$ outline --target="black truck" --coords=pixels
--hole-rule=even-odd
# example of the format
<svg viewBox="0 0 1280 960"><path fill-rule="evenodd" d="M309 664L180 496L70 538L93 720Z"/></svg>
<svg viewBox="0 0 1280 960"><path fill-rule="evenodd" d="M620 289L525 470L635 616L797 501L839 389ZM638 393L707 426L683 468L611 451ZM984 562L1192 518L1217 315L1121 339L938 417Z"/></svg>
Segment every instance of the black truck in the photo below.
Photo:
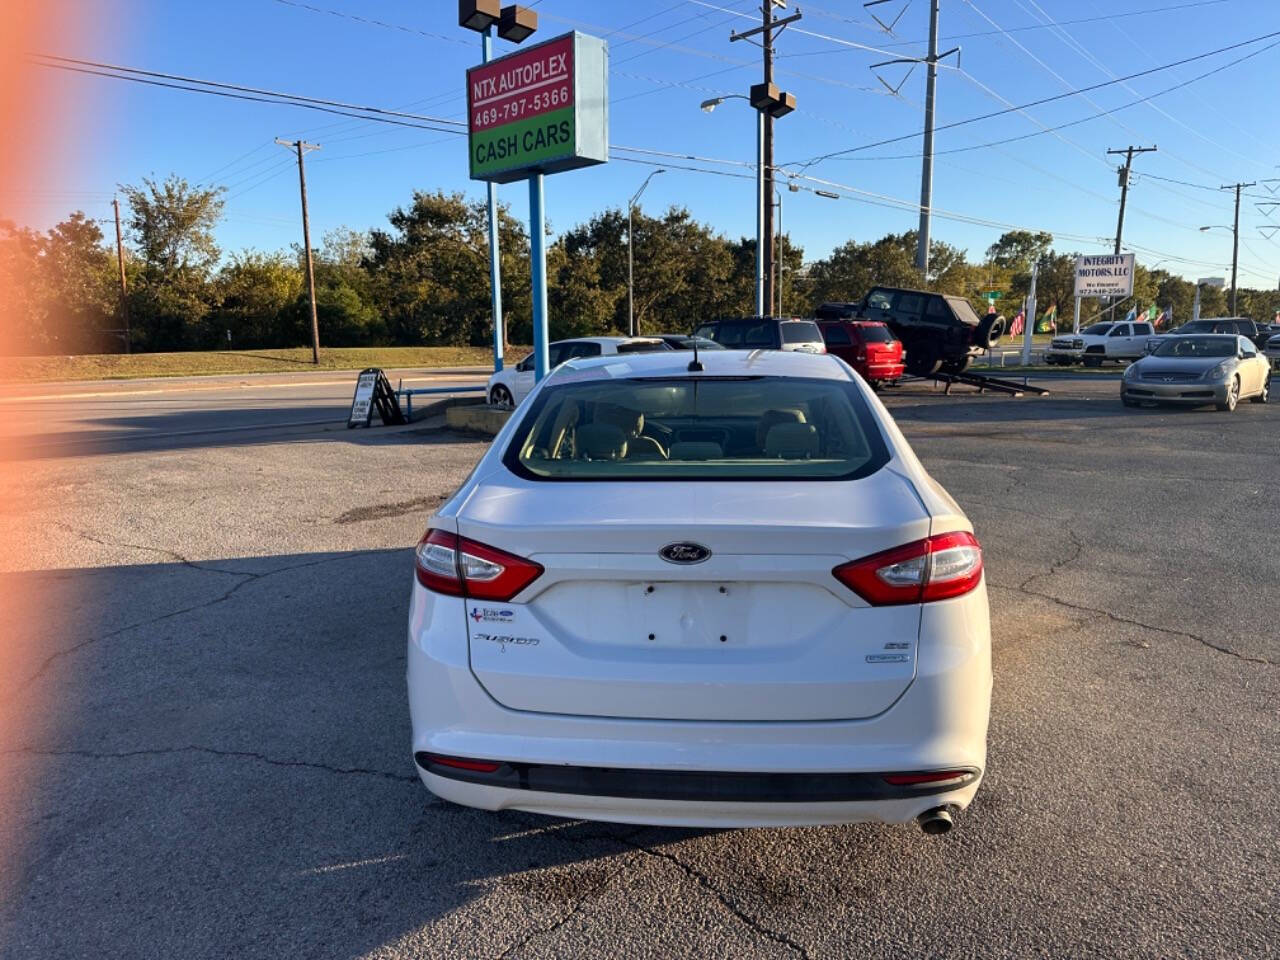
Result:
<svg viewBox="0 0 1280 960"><path fill-rule="evenodd" d="M823 320L852 319L876 320L886 323L903 344L906 352L905 363L907 372L919 376L930 376L937 373L960 373L968 367L973 356L996 345L1006 329L1005 317L993 314L980 319L965 298L932 292L877 286L856 303L823 303L814 311L815 318Z"/></svg>

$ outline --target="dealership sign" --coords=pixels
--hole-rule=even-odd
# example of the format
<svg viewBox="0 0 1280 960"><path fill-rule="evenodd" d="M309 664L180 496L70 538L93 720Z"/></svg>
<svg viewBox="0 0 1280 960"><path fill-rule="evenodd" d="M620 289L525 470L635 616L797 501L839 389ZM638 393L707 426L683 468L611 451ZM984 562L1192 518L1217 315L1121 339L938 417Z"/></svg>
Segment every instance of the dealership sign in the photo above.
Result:
<svg viewBox="0 0 1280 960"><path fill-rule="evenodd" d="M1079 297L1123 297L1132 295L1135 254L1117 254L1119 255L1081 256L1076 258L1074 296Z"/></svg>
<svg viewBox="0 0 1280 960"><path fill-rule="evenodd" d="M573 32L467 70L470 178L504 184L536 173L554 173L608 161L607 112L607 46L601 39Z"/></svg>

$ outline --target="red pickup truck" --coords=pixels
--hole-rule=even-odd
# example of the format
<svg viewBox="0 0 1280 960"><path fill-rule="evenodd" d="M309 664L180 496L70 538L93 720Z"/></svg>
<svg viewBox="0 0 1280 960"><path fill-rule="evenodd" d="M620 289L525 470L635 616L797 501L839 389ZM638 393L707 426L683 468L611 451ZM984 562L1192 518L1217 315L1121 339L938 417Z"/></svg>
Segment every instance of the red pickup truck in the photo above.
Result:
<svg viewBox="0 0 1280 960"><path fill-rule="evenodd" d="M828 353L838 356L850 365L873 387L886 382L895 382L903 375L905 354L902 345L884 322L856 320L819 320L818 324L823 336Z"/></svg>

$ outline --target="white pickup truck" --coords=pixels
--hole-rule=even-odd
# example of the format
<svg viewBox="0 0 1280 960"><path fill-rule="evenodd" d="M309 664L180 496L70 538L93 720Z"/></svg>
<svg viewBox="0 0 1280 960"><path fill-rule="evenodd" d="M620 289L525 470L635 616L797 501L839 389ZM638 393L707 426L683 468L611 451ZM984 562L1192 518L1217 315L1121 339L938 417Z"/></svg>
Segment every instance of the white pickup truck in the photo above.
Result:
<svg viewBox="0 0 1280 960"><path fill-rule="evenodd" d="M1091 367L1099 366L1105 361L1133 361L1145 355L1147 340L1156 333L1150 322L1096 322L1077 334L1067 334L1054 338L1044 354L1046 364L1070 365L1079 362Z"/></svg>

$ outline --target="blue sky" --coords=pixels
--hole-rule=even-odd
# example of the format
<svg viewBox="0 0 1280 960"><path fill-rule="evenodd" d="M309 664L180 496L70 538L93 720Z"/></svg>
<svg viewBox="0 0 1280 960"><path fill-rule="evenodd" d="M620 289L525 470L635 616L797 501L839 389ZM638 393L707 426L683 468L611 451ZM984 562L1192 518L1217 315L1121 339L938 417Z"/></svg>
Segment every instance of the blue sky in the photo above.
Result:
<svg viewBox="0 0 1280 960"><path fill-rule="evenodd" d="M933 236L980 254L1010 224L1055 232L1058 249L1106 253L1114 233L1119 191L1110 148L1157 143L1160 151L1137 158L1124 235L1142 262L1193 277L1223 274L1231 254L1230 232L1197 228L1231 222L1231 196L1205 186L1280 177L1280 47L1259 53L1277 38L1033 109L938 132L934 207L999 226L936 218ZM300 240L296 171L273 137L302 137L323 146L307 163L313 238L338 225L376 227L416 189L483 192L467 177L465 137L335 117L293 107L243 102L45 70L40 82L64 85L79 106L76 145L51 162L58 185L8 199L25 222L46 226L74 207L107 217L114 184L171 172L227 187L226 219L218 235L225 250L282 248ZM454 0L221 0L122 0L98 7L99 26L51 53L461 120L465 119L464 70L479 60L479 36L457 26ZM759 51L728 36L755 23L758 7L748 0L539 0L539 40L574 28L609 39L612 144L709 158L677 161L648 187L643 204L650 212L677 203L730 237L754 233L753 181L676 168L676 164L747 176L755 148L753 118L744 102L730 100L710 115L698 109L706 97L744 92L760 75ZM939 71L938 124L950 123L1160 65L1280 29L1280 2L1265 0L942 0L941 46L962 46L960 68ZM799 100L797 112L777 122L777 162L791 169L816 156L920 130L924 73L918 66L892 97L869 67L889 54L920 55L927 35L928 0L892 0L875 8L885 20L904 9L892 35L879 29L859 1L799 2L805 18L778 39L777 82ZM864 240L915 227L917 214L875 198L913 202L919 196L919 138L820 162L804 172L839 185L840 200L785 192L784 227L812 258L848 239ZM648 156L616 151L610 164L546 179L550 226L559 232L607 206L622 206L652 168L622 159ZM1280 279L1280 232L1267 239L1257 227L1280 222L1280 208L1257 209L1275 184L1252 187L1241 211L1241 285L1273 288ZM1161 97L1054 133L1028 134L1120 106L1251 54L1251 58ZM499 192L517 217L527 217L527 189L514 183ZM897 85L906 67L881 69L883 80ZM1026 137L1000 146L943 153L1012 137ZM1093 22L1027 29L1044 20Z"/></svg>

